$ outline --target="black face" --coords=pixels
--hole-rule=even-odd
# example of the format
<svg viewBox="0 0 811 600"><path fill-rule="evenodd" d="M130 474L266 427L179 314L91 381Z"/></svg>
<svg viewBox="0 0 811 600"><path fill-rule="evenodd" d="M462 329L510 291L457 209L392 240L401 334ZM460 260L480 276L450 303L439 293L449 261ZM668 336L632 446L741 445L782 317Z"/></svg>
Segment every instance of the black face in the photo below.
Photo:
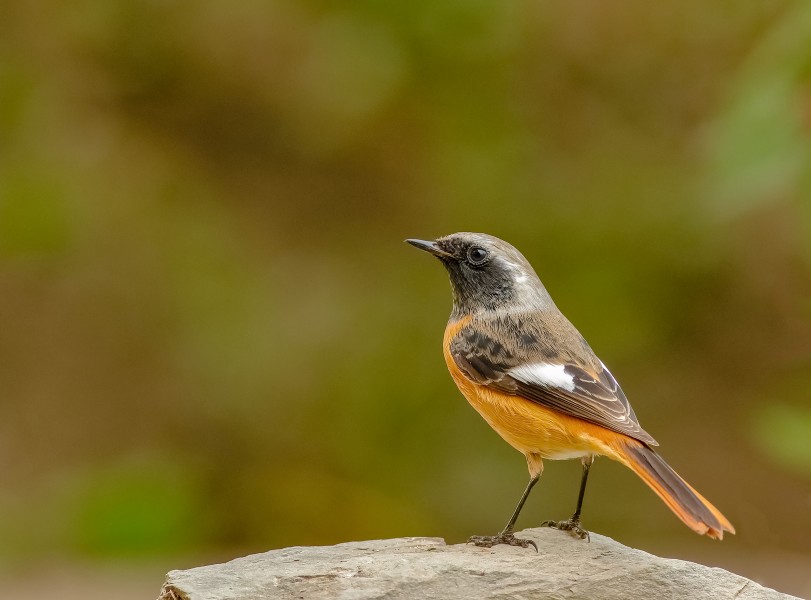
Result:
<svg viewBox="0 0 811 600"><path fill-rule="evenodd" d="M522 276L524 259L515 249L500 240L482 234L462 233L448 236L436 240L436 247L448 255L439 257L450 274L454 297L454 304L457 311L463 313L483 308L494 310L516 300L516 279Z"/></svg>
<svg viewBox="0 0 811 600"><path fill-rule="evenodd" d="M515 311L554 308L554 304L529 263L517 249L500 239L486 234L463 232L445 236L434 241L406 240L410 244L436 256L448 270L453 290L454 304L453 318L476 312L504 309Z"/></svg>

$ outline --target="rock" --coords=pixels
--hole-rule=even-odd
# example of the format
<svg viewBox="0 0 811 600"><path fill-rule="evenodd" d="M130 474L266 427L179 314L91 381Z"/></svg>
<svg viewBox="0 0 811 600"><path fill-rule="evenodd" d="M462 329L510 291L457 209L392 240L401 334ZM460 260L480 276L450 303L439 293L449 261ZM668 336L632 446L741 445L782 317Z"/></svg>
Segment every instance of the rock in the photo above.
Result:
<svg viewBox="0 0 811 600"><path fill-rule="evenodd" d="M680 560L662 558L624 546L609 538L591 533L591 543L574 538L565 532L542 528L526 530L517 535L534 540L539 549L499 546L490 549L461 544L447 546L442 538L407 538L346 543L321 547L292 547L240 558L227 563L170 572L158 600L370 599L469 599L473 598L568 599L616 599L765 600L793 598L726 571Z"/></svg>

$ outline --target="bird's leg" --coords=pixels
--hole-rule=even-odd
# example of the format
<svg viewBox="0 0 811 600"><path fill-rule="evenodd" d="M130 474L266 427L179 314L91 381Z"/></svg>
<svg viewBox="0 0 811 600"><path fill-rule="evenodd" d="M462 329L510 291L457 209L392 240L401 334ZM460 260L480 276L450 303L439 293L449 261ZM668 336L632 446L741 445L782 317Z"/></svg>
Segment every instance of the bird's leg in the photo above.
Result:
<svg viewBox="0 0 811 600"><path fill-rule="evenodd" d="M533 474L510 519L503 531L497 535L493 536L472 536L468 539L468 543L472 543L477 546L484 547L491 547L498 544L504 544L523 547L533 546L537 553L537 545L531 540L516 538L513 533L514 527L518 517L531 490L538 480L541 474Z"/></svg>
<svg viewBox="0 0 811 600"><path fill-rule="evenodd" d="M540 526L546 526L562 530L568 530L581 539L589 539L589 532L582 528L580 518L581 512L589 471L594 459L593 455L582 459L583 470L576 509L573 515L570 519L562 521L556 521L548 520L543 522Z"/></svg>

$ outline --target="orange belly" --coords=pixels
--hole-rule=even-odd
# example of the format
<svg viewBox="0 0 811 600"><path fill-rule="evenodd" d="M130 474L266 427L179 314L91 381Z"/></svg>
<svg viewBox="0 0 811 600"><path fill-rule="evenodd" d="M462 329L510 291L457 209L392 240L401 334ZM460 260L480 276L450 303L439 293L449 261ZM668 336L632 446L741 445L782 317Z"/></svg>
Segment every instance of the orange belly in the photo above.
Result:
<svg viewBox="0 0 811 600"><path fill-rule="evenodd" d="M524 398L495 391L471 381L461 372L449 351L451 338L471 320L467 317L448 325L446 330L443 347L447 366L457 386L471 405L504 440L529 458L533 455L548 459L569 459L595 455L606 455L617 458L611 442L618 434L599 426L545 407Z"/></svg>

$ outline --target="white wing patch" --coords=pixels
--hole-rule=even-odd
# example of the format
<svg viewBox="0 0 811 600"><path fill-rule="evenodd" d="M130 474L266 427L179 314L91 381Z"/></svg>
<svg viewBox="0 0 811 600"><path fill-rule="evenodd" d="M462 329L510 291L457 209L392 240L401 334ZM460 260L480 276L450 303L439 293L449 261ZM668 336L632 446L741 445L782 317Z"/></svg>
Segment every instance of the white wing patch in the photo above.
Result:
<svg viewBox="0 0 811 600"><path fill-rule="evenodd" d="M508 374L514 378L527 384L533 384L545 387L556 387L564 389L570 392L575 391L575 383L572 376L564 372L565 365L561 364L537 363L530 364L520 365L509 370Z"/></svg>

